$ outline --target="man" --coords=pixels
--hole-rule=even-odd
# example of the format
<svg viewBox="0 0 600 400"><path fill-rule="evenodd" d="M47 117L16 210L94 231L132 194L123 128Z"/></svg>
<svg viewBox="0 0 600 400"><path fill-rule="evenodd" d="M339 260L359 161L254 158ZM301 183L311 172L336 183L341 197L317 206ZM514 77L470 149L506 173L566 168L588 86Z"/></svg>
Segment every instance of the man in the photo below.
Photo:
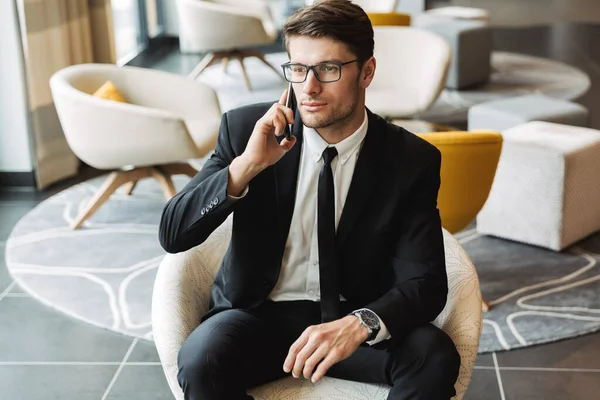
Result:
<svg viewBox="0 0 600 400"><path fill-rule="evenodd" d="M188 185L165 205L159 235L162 246L171 253L184 251L201 243L233 212L232 239L212 288L211 309L188 338L179 352L179 381L187 400L248 399L247 389L290 375L317 382L325 375L344 379L392 385L388 399L451 399L461 359L447 334L429 323L443 310L448 290L441 225L436 203L440 179L440 152L425 141L371 113L365 106L365 91L375 75L373 30L365 11L346 0L325 0L296 12L285 24L283 31L290 62L283 66L286 78L293 83L297 107L285 107L286 92L277 103L243 107L224 114L215 153ZM291 138L284 137L286 124L293 124Z"/></svg>

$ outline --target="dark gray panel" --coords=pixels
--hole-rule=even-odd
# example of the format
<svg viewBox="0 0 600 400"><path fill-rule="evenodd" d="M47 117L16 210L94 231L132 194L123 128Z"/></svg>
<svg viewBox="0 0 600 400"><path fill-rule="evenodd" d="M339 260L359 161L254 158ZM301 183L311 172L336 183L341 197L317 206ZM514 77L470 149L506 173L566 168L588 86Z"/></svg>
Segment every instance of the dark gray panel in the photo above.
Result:
<svg viewBox="0 0 600 400"><path fill-rule="evenodd" d="M0 337L3 345L0 354L0 361L6 362L41 361L55 362L59 361L110 362L120 362L123 358L134 339L86 323L66 316L41 304L32 298L16 298L6 297L0 303Z"/></svg>
<svg viewBox="0 0 600 400"><path fill-rule="evenodd" d="M487 353L485 354L478 354L476 361L476 366L494 366L493 358L491 353Z"/></svg>
<svg viewBox="0 0 600 400"><path fill-rule="evenodd" d="M551 368L575 368L600 369L600 333L597 333L544 345L530 347L512 351L497 353L498 362L500 367L528 367Z"/></svg>
<svg viewBox="0 0 600 400"><path fill-rule="evenodd" d="M24 366L0 366L0 398L15 400L48 400L52 399L69 400L97 400L101 399L119 365L109 366L54 366L46 365L38 366L26 365Z"/></svg>
<svg viewBox="0 0 600 400"><path fill-rule="evenodd" d="M0 241L6 241L10 235L14 227L22 217L30 211L33 207L31 204L15 202L6 202L0 201Z"/></svg>
<svg viewBox="0 0 600 400"><path fill-rule="evenodd" d="M171 391L165 378L161 366L125 366L122 370L110 391L107 400L131 400L135 399L154 400L161 400L173 398Z"/></svg>
<svg viewBox="0 0 600 400"><path fill-rule="evenodd" d="M510 371L502 370L501 374L503 382L505 395L506 400L586 400L597 399L600 388L599 373L563 372L531 371Z"/></svg>
<svg viewBox="0 0 600 400"><path fill-rule="evenodd" d="M475 369L468 389L463 398L463 400L501 400L501 397L496 374L495 370L487 370Z"/></svg>
<svg viewBox="0 0 600 400"><path fill-rule="evenodd" d="M127 362L160 362L160 360L154 342L148 341L149 340L140 339L136 344L136 345L129 357Z"/></svg>

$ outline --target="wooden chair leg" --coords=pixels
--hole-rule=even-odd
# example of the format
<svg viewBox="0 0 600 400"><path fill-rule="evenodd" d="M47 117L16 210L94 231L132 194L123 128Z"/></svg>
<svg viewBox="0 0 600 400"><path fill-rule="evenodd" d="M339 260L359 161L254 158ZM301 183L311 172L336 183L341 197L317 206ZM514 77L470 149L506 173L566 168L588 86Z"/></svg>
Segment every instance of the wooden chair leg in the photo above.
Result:
<svg viewBox="0 0 600 400"><path fill-rule="evenodd" d="M199 75L208 67L215 63L219 59L219 55L218 55L214 53L209 53L200 62L189 75L192 79L196 80Z"/></svg>
<svg viewBox="0 0 600 400"><path fill-rule="evenodd" d="M71 229L77 229L81 227L85 221L91 217L110 197L118 188L124 184L138 181L144 178L151 176L149 167L143 167L125 171L118 171L112 172L86 206L71 225Z"/></svg>
<svg viewBox="0 0 600 400"><path fill-rule="evenodd" d="M167 173L163 172L156 168L151 168L152 177L158 181L161 187L166 200L171 199L177 192L171 178Z"/></svg>
<svg viewBox="0 0 600 400"><path fill-rule="evenodd" d="M123 174L120 172L112 172L89 202L84 210L79 215L71 225L71 229L77 229L81 227L85 221L93 215L101 206L122 184L126 182L123 178Z"/></svg>
<svg viewBox="0 0 600 400"><path fill-rule="evenodd" d="M249 55L249 56L253 56L257 58L267 66L272 69L275 73L285 80L285 78L282 73L282 72L277 69L271 64L266 60L264 54L258 51L252 51Z"/></svg>
<svg viewBox="0 0 600 400"><path fill-rule="evenodd" d="M130 181L124 185L124 194L127 195L131 195L133 190L135 187L137 183L137 181Z"/></svg>
<svg viewBox="0 0 600 400"><path fill-rule="evenodd" d="M489 302L482 296L482 311L485 312L489 312L490 308Z"/></svg>
<svg viewBox="0 0 600 400"><path fill-rule="evenodd" d="M195 177L198 171L189 164L187 163L175 163L173 164L169 164L161 166L160 169L169 175L186 175L191 178Z"/></svg>
<svg viewBox="0 0 600 400"><path fill-rule="evenodd" d="M246 87L248 91L252 91L252 90L249 78L246 71L243 60L244 60L244 56L240 54L236 54L236 58L237 58L241 66L242 74Z"/></svg>
<svg viewBox="0 0 600 400"><path fill-rule="evenodd" d="M222 69L223 73L227 73L227 69L229 61L229 57L223 57L222 61Z"/></svg>

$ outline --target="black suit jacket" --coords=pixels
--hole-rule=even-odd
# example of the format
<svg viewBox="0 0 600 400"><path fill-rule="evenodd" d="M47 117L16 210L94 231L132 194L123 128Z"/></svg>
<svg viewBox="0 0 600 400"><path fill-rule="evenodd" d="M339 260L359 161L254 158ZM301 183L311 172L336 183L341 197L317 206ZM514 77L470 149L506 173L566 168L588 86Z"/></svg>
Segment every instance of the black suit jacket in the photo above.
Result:
<svg viewBox="0 0 600 400"><path fill-rule="evenodd" d="M367 110L369 120L368 129L357 163L338 227L336 239L340 273L339 288L350 309L366 307L376 312L388 328L393 340L397 340L416 326L432 321L444 307L448 290L443 241L437 198L440 181L440 152L434 146L402 128L393 125ZM164 207L159 230L159 241L167 252L174 253L184 251L200 244L233 212L232 238L212 288L210 311L204 318L230 308L251 308L266 299L277 282L294 206L302 141L302 123L297 112L293 132L298 142L279 162L263 171L250 182L248 194L239 201L230 201L227 195L228 167L232 160L243 152L257 120L270 108L270 103L252 105L230 111L223 115L216 149L201 171Z"/></svg>

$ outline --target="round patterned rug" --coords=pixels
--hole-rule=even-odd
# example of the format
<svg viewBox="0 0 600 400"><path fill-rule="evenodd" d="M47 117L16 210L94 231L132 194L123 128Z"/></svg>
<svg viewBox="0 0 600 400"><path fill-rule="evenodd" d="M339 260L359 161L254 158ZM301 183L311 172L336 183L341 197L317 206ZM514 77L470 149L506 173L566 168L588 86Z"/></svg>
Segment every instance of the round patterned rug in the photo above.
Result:
<svg viewBox="0 0 600 400"><path fill-rule="evenodd" d="M451 123L457 121L466 121L469 107L486 101L534 93L543 94L556 98L568 100L577 99L588 91L591 83L589 76L579 69L557 61L521 54L502 52L493 52L491 60L492 72L488 83L466 90L443 90L438 99L430 109L418 117L422 120L441 123ZM239 63L231 61L225 74L220 64L209 67L197 79L214 88L218 95L223 111L251 103L260 102L276 101L287 87L286 82L272 70L255 58L250 58L244 61L253 90L249 92L244 85ZM266 59L279 70L281 64L288 61L287 53L266 54Z"/></svg>
<svg viewBox="0 0 600 400"><path fill-rule="evenodd" d="M99 177L70 188L44 201L19 221L6 243L6 262L10 272L19 285L38 300L75 318L129 335L152 339L150 313L152 289L157 268L164 255L157 239L157 229L164 200L158 184L150 178L139 182L131 197L119 191L78 231L67 227L101 184L105 177ZM477 234L471 227L456 235L478 269L483 294L493 305L492 310L484 315L484 327L479 351L483 353L527 346L580 335L600 329L600 278L598 262L600 258L600 232L559 253ZM176 186L179 191L188 181L188 177L175 177Z"/></svg>

